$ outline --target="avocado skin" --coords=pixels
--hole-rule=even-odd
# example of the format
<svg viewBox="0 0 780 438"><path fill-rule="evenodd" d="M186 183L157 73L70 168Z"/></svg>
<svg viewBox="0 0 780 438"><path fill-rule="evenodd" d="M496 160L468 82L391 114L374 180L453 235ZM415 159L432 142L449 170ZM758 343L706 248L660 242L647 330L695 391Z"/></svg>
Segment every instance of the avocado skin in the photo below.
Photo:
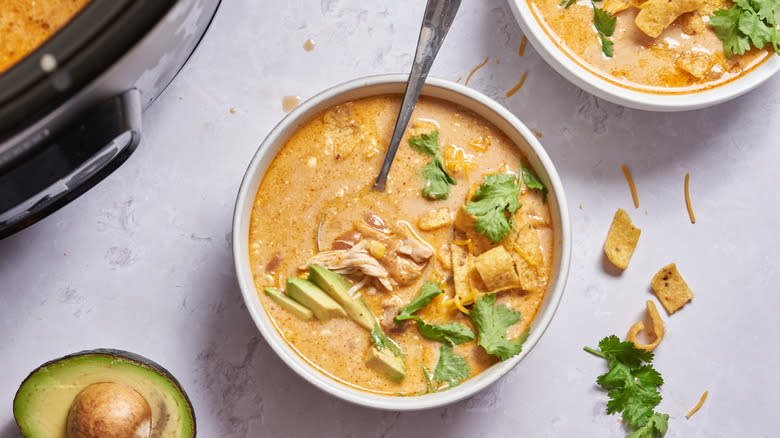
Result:
<svg viewBox="0 0 780 438"><path fill-rule="evenodd" d="M376 323L376 319L373 313L363 301L357 300L349 296L347 292L352 286L349 282L340 275L323 267L312 264L309 268L310 274L308 279L318 286L339 303L353 320L368 330L371 330Z"/></svg>
<svg viewBox="0 0 780 438"><path fill-rule="evenodd" d="M118 349L100 348L99 349L85 350L70 354L48 361L34 369L22 382L19 387L14 398L13 405L15 408L20 390L33 375L43 369L67 360L84 356L94 355L105 356L126 360L134 363L138 366L149 369L166 378L178 391L185 403L192 423L192 438L196 438L196 419L192 403L189 397L180 382L166 369L161 365L143 356L130 352ZM19 426L20 420L17 416L16 408L14 411L14 418Z"/></svg>

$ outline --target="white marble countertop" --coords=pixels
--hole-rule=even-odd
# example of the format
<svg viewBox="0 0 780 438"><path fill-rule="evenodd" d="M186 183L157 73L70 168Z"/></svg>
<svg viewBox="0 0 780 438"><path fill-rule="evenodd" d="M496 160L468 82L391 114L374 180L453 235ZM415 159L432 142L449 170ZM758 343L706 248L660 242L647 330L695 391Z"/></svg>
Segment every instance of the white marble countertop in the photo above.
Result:
<svg viewBox="0 0 780 438"><path fill-rule="evenodd" d="M201 438L334 436L365 437L441 436L488 437L625 436L623 426L605 411L606 394L595 386L595 377L605 371L605 362L581 351L612 332L621 336L643 313L651 276L665 264L675 261L697 298L666 321L668 335L657 350L656 365L666 379L660 411L671 415L668 437L777 437L775 420L780 404L780 350L776 349L779 305L780 199L775 188L780 160L780 76L747 95L709 109L677 114L647 113L610 104L575 88L544 63L530 45L518 56L522 35L504 0L466 0L433 69L432 76L460 81L488 56L488 64L474 74L468 85L502 102L531 128L539 131L565 185L573 224L574 248L568 287L550 328L529 356L504 379L472 398L441 409L402 414L357 407L324 394L291 372L263 341L245 309L235 280L229 241L233 203L244 169L260 141L283 116L281 101L287 95L311 96L327 87L362 75L409 71L424 1L370 2L351 0L272 2L225 0L204 40L176 80L144 115L144 139L132 158L99 186L38 224L0 243L0 438L17 436L10 409L15 391L28 372L45 361L79 350L101 347L126 349L156 360L178 376L194 402ZM603 265L602 244L616 208L627 209L643 233L629 269L620 276L610 275ZM684 173L691 172L691 190L698 223L690 224L683 201ZM630 165L639 190L640 209L634 209L620 165ZM711 394L701 411L689 420L683 418L705 389ZM528 71L525 86L510 99L504 95ZM310 53L302 48L309 37L317 43Z"/></svg>

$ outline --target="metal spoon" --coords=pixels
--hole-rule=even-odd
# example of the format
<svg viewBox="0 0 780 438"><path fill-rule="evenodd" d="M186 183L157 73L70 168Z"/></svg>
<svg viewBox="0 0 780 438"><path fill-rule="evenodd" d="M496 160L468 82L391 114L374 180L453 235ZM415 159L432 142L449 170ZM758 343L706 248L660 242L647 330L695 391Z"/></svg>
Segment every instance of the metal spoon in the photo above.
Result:
<svg viewBox="0 0 780 438"><path fill-rule="evenodd" d="M395 127L382 167L372 190L385 192L387 178L391 165L425 81L434 60L453 21L462 0L428 0L418 40L415 57Z"/></svg>

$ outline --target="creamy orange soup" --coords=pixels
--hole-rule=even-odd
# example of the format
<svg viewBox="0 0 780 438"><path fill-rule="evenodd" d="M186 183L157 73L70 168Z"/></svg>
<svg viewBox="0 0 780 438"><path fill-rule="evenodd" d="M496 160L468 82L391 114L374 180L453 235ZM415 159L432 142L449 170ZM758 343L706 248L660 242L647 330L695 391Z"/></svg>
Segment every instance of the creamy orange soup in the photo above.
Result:
<svg viewBox="0 0 780 438"><path fill-rule="evenodd" d="M553 41L572 59L586 69L614 83L629 88L668 94L695 92L721 85L746 73L773 55L773 51L755 49L729 59L725 56L722 44L708 24L713 11L732 6L731 0L707 0L699 10L681 15L655 39L645 34L633 23L640 9L632 7L616 13L617 22L612 40L615 44L612 58L603 55L599 37L594 27L592 4L590 0L579 0L569 8L562 7L559 0L527 0L530 8L542 27ZM698 64L695 69L689 66Z"/></svg>
<svg viewBox="0 0 780 438"><path fill-rule="evenodd" d="M1 0L0 5L0 73L2 73L40 46L78 13L91 0Z"/></svg>
<svg viewBox="0 0 780 438"><path fill-rule="evenodd" d="M439 281L445 292L416 314L432 325L455 322L474 328L468 317L456 307L451 251L456 239L472 260L489 249L504 245L513 251L516 235L532 236L529 243L540 256L528 290L517 287L497 292L497 301L522 313L522 321L509 328L507 339L517 339L530 325L543 299L552 262L553 234L549 208L540 191L521 186L519 199L523 206L514 213L515 230L501 243L495 244L452 223L424 231L420 221L434 211L443 211L451 223L475 186L481 183L485 174L516 172L524 159L517 147L492 125L465 109L446 102L428 98L420 99L394 162L385 194L369 190L377 175L400 106L401 96L383 96L354 101L331 108L303 126L282 148L265 174L254 201L249 236L251 266L261 302L282 336L306 361L336 380L367 391L398 395L420 394L427 389L423 366L432 372L436 367L442 343L424 338L414 323L394 324L393 317L413 299L425 281ZM264 287L284 288L286 278L300 276L312 258L322 260L331 250L354 248L363 241L381 242L385 249L376 261L390 273L384 280L360 274L345 275L353 285L364 281L357 293L366 301L384 332L401 347L407 375L401 382L395 382L363 363L370 344L368 331L348 318L301 320L262 293ZM429 200L420 195L424 182L421 172L430 159L408 146L409 136L437 130L444 163L456 180L448 200ZM473 341L455 346L454 352L467 360L471 378L497 362ZM472 271L472 293L488 292L476 273ZM464 299L466 311L471 303Z"/></svg>

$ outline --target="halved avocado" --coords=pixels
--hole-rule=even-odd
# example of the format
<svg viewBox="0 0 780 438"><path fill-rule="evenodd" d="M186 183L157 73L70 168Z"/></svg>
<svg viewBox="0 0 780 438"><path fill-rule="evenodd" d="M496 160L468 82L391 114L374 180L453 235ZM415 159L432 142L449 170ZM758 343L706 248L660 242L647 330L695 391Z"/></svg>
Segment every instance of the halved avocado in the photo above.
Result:
<svg viewBox="0 0 780 438"><path fill-rule="evenodd" d="M143 397L150 407L152 417L151 438L194 438L196 434L196 422L191 402L181 385L165 368L146 358L126 351L107 349L96 349L73 354L45 363L32 372L19 387L14 400L14 416L23 435L27 438L67 438L66 427L69 412L78 394L92 384L104 382L118 383L134 390Z"/></svg>

